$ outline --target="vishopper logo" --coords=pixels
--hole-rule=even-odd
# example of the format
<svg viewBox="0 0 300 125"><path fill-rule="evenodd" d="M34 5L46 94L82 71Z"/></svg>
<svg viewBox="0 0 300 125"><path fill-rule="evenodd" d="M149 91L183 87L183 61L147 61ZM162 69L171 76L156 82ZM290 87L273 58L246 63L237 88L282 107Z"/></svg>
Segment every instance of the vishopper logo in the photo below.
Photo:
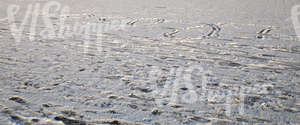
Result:
<svg viewBox="0 0 300 125"><path fill-rule="evenodd" d="M91 39L94 39L95 45L97 45L97 49L101 51L101 45L102 41L103 33L113 30L125 30L128 20L124 19L118 19L102 20L98 19L94 14L90 15L82 14L83 15L77 14L81 16L77 22L72 16L75 15L71 13L71 9L69 6L65 6L55 1L51 1L43 4L40 3L30 4L27 6L25 14L19 11L25 6L15 5L9 5L7 11L7 18L9 25L10 30L12 35L17 43L20 43L24 37L24 29L28 28L28 37L30 41L34 41L37 38L41 38L45 40L58 39L64 39L76 37L81 37L85 40L84 42L85 52L91 43ZM86 21L79 20L87 17L93 17L97 18L96 21L91 21L92 19ZM20 22L16 15L25 15L20 24ZM41 23L45 26L38 26L39 22L43 22ZM57 18L59 20L54 22L53 18ZM30 26L29 27L24 26Z"/></svg>
<svg viewBox="0 0 300 125"><path fill-rule="evenodd" d="M269 93L267 89L268 87L272 87L272 85L243 86L239 86L227 88L220 87L217 85L220 81L216 80L215 73L209 70L208 66L198 65L192 65L194 66L182 67L175 67L167 70L163 68L157 66L153 66L149 74L149 83L151 83L152 96L155 100L155 104L160 107L167 105L175 105L175 106L179 104L192 105L196 106L200 104L210 104L223 105L225 110L224 111L225 116L231 116L237 113L241 115L247 115L245 113L248 105L246 104L251 98L253 93L256 94L267 94Z"/></svg>
<svg viewBox="0 0 300 125"><path fill-rule="evenodd" d="M299 20L300 10L300 5L296 5L292 7L291 12L291 17L294 27L295 32L297 36L298 40L300 40L300 24Z"/></svg>

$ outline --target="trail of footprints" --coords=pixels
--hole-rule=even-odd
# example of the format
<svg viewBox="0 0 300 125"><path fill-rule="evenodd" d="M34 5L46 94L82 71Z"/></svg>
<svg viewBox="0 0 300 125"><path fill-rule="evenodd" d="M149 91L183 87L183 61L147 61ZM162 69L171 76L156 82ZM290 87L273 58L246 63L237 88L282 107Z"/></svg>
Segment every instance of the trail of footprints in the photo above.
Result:
<svg viewBox="0 0 300 125"><path fill-rule="evenodd" d="M218 38L221 36L219 32L224 31L222 35L229 35L231 34L226 34L226 27L221 27L224 25L229 25L227 24L220 24L208 23L204 23L192 24L195 26L177 27L171 27L167 24L171 22L167 20L162 18L143 18L139 19L133 19L127 23L127 25L132 26L153 26L157 24L163 24L162 27L170 27L166 29L171 30L167 32L163 32L162 35L164 38L168 38L189 39L205 39ZM260 26L263 27L267 27L262 29L255 33L255 32L251 33L252 37L258 39L270 39L289 40L297 40L296 36L279 34L272 34L271 32L279 29L278 27L270 26ZM188 36L184 38L180 37L181 36L177 35L183 32L191 33L191 34L195 32L190 31L193 29L198 29L198 36L196 37L192 37ZM251 24L228 24L232 27L239 27L249 25L253 25ZM235 36L238 34L233 34L232 36L234 40L235 38L236 37L246 38L247 36L248 35L244 34L245 36ZM256 27L254 24L252 27ZM177 23L179 26L180 24L181 23ZM175 23L177 22L172 22L174 23L177 24Z"/></svg>
<svg viewBox="0 0 300 125"><path fill-rule="evenodd" d="M164 19L165 18L140 18L118 17L99 17L95 14L88 15L90 21L91 20L97 21L97 23L106 23L113 20L129 20L126 24L128 29L133 28L141 29L142 28L146 29L149 33L153 33L160 37L150 39L156 39L161 40L165 39L188 40L192 40L215 39L221 39L228 36L233 38L230 39L235 39L235 35L237 38L256 39L260 40L267 39L274 39L291 40L295 40L298 38L292 38L291 36L279 34L277 36L271 33L274 31L279 29L271 26L261 26L263 27L267 27L260 30L256 33L252 34L253 38L246 37L240 36L236 36L239 34L227 34L227 28L222 26L227 24L202 23L195 23L188 25L183 25L179 23ZM9 29L4 28L0 28L0 39L2 37L1 33L9 31ZM230 27L235 27L243 26L243 24L233 24L229 24ZM131 37L130 33L136 29L129 30L132 31L128 33L125 28L124 35L130 35ZM137 33L142 37L149 37L142 33ZM152 27L160 27L157 29L152 29ZM118 32L114 34L118 36ZM107 37L112 37L111 35ZM97 34L94 35L97 36ZM69 45L69 43L66 44Z"/></svg>
<svg viewBox="0 0 300 125"><path fill-rule="evenodd" d="M199 33L199 36L195 38L215 38L219 36L219 31L220 33L221 29L218 25L214 24L203 24L201 25L194 26L192 27L188 27L179 29L169 28L173 30L170 32L163 33L163 36L168 38L172 38L176 37L176 34L182 32L189 32L189 30L194 29L196 29L208 27L210 28L210 31L205 31L208 33ZM189 38L192 39L196 39L194 38ZM205 35L202 35L203 34Z"/></svg>

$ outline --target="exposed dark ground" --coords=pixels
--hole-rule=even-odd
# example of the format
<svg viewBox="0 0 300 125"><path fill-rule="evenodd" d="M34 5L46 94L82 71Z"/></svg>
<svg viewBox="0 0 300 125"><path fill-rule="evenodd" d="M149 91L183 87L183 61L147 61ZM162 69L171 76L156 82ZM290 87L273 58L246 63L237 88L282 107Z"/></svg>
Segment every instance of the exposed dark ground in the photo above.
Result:
<svg viewBox="0 0 300 125"><path fill-rule="evenodd" d="M48 0L0 0L0 35L0 125L13 124L21 125L27 124L120 124L124 125L139 124L168 125L185 124L189 125L204 124L272 124L282 125L287 124L296 125L300 124L300 42L296 37L290 16L292 6L300 3L295 0L189 0L185 1L173 0L156 0L152 1L132 0L59 0L60 5L71 7L71 12L68 23L81 22L105 23L114 20L127 20L126 27L122 30L112 30L105 32L102 37L102 51L97 51L96 45L91 46L85 52L83 44L86 39L77 37L46 39L36 36L36 40L32 41L28 40L30 24L25 26L24 37L18 44L14 39L8 26L7 13L7 6L11 4L21 5L21 10L17 15L18 19L15 23L20 24L25 14L27 5L36 3L45 4ZM163 96L159 94L169 88L151 88L151 86L173 84L174 75L170 71L179 67L188 67L193 65L202 66L209 72L207 87L204 92L200 85L201 77L195 77L193 84L198 95L197 102L190 104L180 102L176 103L170 103L170 92ZM153 79L149 79L149 72L158 66L158 70L164 72ZM50 17L55 25L59 22L59 16L54 14ZM42 23L38 21L37 32L45 27ZM177 93L183 93L189 89L182 89ZM226 100L230 93L230 104ZM230 108L230 115L226 114ZM242 105L243 112L239 109ZM246 96L241 96L242 92Z"/></svg>

